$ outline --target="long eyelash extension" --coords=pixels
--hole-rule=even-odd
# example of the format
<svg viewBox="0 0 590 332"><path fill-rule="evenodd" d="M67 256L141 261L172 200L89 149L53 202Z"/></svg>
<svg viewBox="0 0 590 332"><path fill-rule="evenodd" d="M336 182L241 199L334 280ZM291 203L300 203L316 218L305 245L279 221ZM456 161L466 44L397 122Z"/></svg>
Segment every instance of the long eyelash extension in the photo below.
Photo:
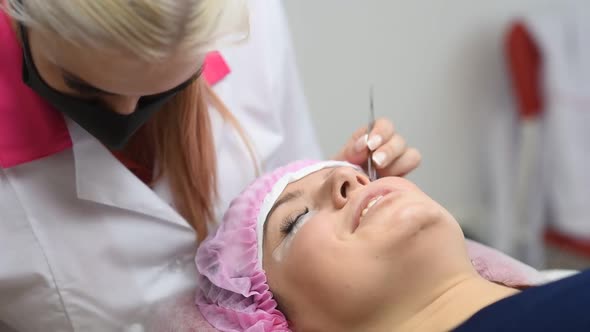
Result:
<svg viewBox="0 0 590 332"><path fill-rule="evenodd" d="M285 235L287 235L291 233L299 221L300 221L302 217L308 213L309 213L309 209L305 207L305 211L295 216L291 216L286 218L283 222L281 228L281 233Z"/></svg>

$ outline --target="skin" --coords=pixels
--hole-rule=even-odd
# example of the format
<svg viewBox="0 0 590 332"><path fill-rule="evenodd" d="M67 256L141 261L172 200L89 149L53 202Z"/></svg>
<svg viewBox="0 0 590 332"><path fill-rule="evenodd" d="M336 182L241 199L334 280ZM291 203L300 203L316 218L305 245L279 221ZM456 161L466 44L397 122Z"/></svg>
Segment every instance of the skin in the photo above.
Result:
<svg viewBox="0 0 590 332"><path fill-rule="evenodd" d="M197 59L184 53L175 54L169 58L157 63L150 63L122 50L81 48L69 43L58 36L29 28L29 42L34 63L44 81L55 90L77 97L98 100L109 106L112 111L122 114L132 114L140 97L165 92L183 83L193 76L202 65L204 59ZM381 118L376 120L372 133L365 137L368 129L364 126L355 131L339 152L331 158L335 160L343 160L359 165L364 165L370 156L369 152L373 152L375 163L379 176L402 176L417 168L421 161L421 156L417 149L408 146L404 138L395 131L393 123L387 119ZM78 82L101 90L107 93L88 93L87 89L76 89L65 79L74 76Z"/></svg>
<svg viewBox="0 0 590 332"><path fill-rule="evenodd" d="M409 146L403 136L395 130L393 123L385 118L378 118L375 122L374 127L367 137L367 127L363 126L356 130L342 149L331 159L338 160L344 160L357 165L364 165L369 157L372 157L379 177L394 176L403 176L411 172L419 166L422 158L420 152L416 149Z"/></svg>
<svg viewBox="0 0 590 332"><path fill-rule="evenodd" d="M488 282L479 276L471 264L465 248L463 233L455 219L441 206L430 198L411 182L399 177L383 178L371 183L363 174L349 167L341 167L321 170L287 186L277 202L300 191L298 196L276 207L267 218L263 251L263 264L272 291L296 331L441 331L453 328L482 308L517 291ZM301 228L287 236L282 231L290 218L303 214L307 210L311 211L300 219ZM380 195L384 195L357 224L359 213L370 199Z"/></svg>
<svg viewBox="0 0 590 332"><path fill-rule="evenodd" d="M140 97L159 93L170 90L191 78L202 64L202 59L196 59L192 56L177 54L161 62L151 63L123 51L106 49L102 50L91 50L79 47L67 42L56 36L44 34L34 30L29 31L29 40L33 60L38 71L45 82L56 90L72 96L91 99L99 99L113 111L122 114L130 114L134 112ZM88 86L103 91L91 92L91 88L78 89L79 85Z"/></svg>

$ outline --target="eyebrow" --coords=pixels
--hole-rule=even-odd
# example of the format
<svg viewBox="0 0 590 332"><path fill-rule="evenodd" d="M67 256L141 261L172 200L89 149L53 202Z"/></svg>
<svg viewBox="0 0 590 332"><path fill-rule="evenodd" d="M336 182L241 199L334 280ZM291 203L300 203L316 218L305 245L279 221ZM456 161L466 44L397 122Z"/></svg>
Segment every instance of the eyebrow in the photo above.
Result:
<svg viewBox="0 0 590 332"><path fill-rule="evenodd" d="M117 94L103 90L92 85L75 75L61 68L62 75L67 85L68 81L72 81L69 83L73 83L80 86L78 87L82 88L77 90L86 90L83 92L88 92L92 93L110 95L117 95ZM169 90L162 92L163 93L182 89L189 85L202 75L204 67L205 66L201 66L198 71L187 80L175 87ZM69 86L74 89L76 88ZM158 93L157 95L162 93Z"/></svg>
<svg viewBox="0 0 590 332"><path fill-rule="evenodd" d="M268 221L275 210L281 206L289 202L297 199L303 195L303 191L301 190L295 190L297 191L290 192L286 194L275 202L271 208L266 218L263 229L264 238L266 238L266 233L267 229Z"/></svg>
<svg viewBox="0 0 590 332"><path fill-rule="evenodd" d="M113 93L106 91L103 90L93 86L82 79L71 73L62 69L62 75L67 85L68 81L75 84L80 86L78 87L82 88L76 90L84 90L84 92L88 92L100 94L113 95L117 95ZM72 87L68 84L70 87L75 89L76 88Z"/></svg>

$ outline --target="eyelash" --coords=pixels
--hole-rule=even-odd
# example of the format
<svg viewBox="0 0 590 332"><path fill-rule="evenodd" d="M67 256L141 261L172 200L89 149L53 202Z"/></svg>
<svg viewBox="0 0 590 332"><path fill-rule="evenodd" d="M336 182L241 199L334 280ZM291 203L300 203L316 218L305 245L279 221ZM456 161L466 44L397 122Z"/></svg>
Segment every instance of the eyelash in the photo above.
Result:
<svg viewBox="0 0 590 332"><path fill-rule="evenodd" d="M289 235L301 220L303 216L305 216L308 212L309 214L309 209L305 207L305 210L297 215L287 217L283 222L281 228L281 233L285 235Z"/></svg>
<svg viewBox="0 0 590 332"><path fill-rule="evenodd" d="M80 94L86 96L95 96L98 94L93 89L86 87L86 86L75 81L73 81L67 78L64 78L64 83L71 89L76 91Z"/></svg>

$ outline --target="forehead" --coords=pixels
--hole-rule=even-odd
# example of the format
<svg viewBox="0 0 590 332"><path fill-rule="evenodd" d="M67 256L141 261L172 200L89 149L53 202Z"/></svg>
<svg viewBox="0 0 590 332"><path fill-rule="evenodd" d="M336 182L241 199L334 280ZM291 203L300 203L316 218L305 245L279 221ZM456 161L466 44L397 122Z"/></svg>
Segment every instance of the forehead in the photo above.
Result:
<svg viewBox="0 0 590 332"><path fill-rule="evenodd" d="M278 200L291 192L295 190L303 190L305 194L305 190L313 190L315 184L320 184L334 171L341 167L327 167L311 173L296 181L292 182L287 185L283 191L279 196Z"/></svg>
<svg viewBox="0 0 590 332"><path fill-rule="evenodd" d="M31 47L39 51L39 56L53 65L75 75L95 87L118 95L137 96L156 94L173 88L192 77L198 70L202 64L204 57L199 57L180 52L162 60L150 62L124 50L87 48L71 44L54 35L48 34L40 34L32 28L29 35Z"/></svg>
<svg viewBox="0 0 590 332"><path fill-rule="evenodd" d="M339 167L328 167L309 174L299 180L289 183L275 201L275 206L282 201L285 202L274 209L271 209L270 213L266 216L266 220L264 226L264 230L265 238L273 239L279 234L280 226L280 221L284 215L289 213L296 202L300 200L305 200L309 194L312 194L316 187L322 184L329 176L329 175ZM284 201L288 197L292 197L288 201Z"/></svg>
<svg viewBox="0 0 590 332"><path fill-rule="evenodd" d="M266 217L265 228L271 221L272 217L291 203L301 198L313 188L313 183L317 183L321 178L325 178L327 173L328 175L333 168L325 168L306 175L300 179L292 182L286 185L282 192L278 195L273 203L273 205Z"/></svg>

